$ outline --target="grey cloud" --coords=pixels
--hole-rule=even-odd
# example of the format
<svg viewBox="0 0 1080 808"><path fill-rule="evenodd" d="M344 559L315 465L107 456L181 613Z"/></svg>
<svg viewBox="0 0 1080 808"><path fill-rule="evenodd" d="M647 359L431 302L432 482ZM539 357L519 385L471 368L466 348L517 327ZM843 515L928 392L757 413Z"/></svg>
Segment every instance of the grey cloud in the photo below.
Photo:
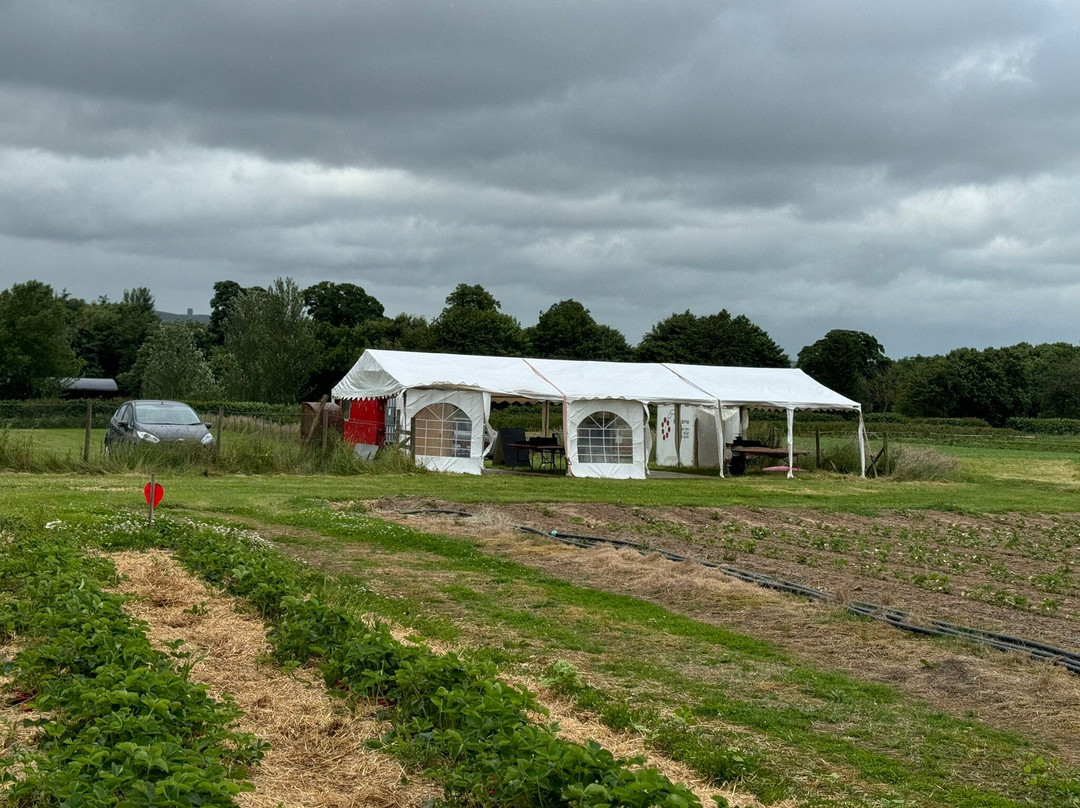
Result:
<svg viewBox="0 0 1080 808"><path fill-rule="evenodd" d="M361 283L391 310L436 315L456 282L484 283L526 325L556 300L573 296L635 341L657 320L679 310L744 312L772 333L793 354L833 326L874 332L894 356L958 346L1073 338L1072 314L1080 295L1077 185L1080 181L1080 86L1075 71L1080 15L1070 4L1028 1L871 4L814 0L776 2L417 2L75 3L15 0L0 13L0 287L35 275L82 296L112 295L146 277L164 308L207 310L213 281L230 277L247 286L290 274L304 285L324 279Z"/></svg>

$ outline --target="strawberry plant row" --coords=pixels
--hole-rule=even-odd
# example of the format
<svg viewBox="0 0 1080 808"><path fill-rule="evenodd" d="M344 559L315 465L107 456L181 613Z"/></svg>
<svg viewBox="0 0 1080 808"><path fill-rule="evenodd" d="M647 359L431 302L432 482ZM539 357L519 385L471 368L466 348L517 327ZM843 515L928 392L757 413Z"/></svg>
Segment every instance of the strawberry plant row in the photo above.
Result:
<svg viewBox="0 0 1080 808"><path fill-rule="evenodd" d="M701 803L693 792L649 768L636 768L641 759L619 760L596 743L577 744L558 737L556 726L533 723L528 714L544 712L531 692L502 683L492 663L463 659L454 654L437 655L425 646L404 644L394 639L385 626L370 626L358 616L311 595L323 578L235 531L189 525L162 518L152 537L145 531L116 534L107 540L115 545L154 541L174 549L182 563L206 580L247 601L267 622L274 656L280 664L318 663L330 691L344 697L378 699L385 707L393 729L375 743L422 767L443 785L446 800L455 804L517 806L524 808L626 806L630 808L696 808Z"/></svg>
<svg viewBox="0 0 1080 808"><path fill-rule="evenodd" d="M249 734L234 729L240 713L230 700L210 698L205 687L189 681L174 657L154 649L147 638L145 624L131 619L123 610L124 598L104 590L116 571L105 558L86 556L68 536L52 531L19 530L0 549L0 603L5 617L0 622L0 641L16 636L27 645L4 667L14 692L13 700L42 717L27 720L37 727L36 744L19 748L8 759L0 759L0 801L9 806L74 806L81 808L235 806L234 796L253 787L247 780L247 769L261 758L265 745Z"/></svg>

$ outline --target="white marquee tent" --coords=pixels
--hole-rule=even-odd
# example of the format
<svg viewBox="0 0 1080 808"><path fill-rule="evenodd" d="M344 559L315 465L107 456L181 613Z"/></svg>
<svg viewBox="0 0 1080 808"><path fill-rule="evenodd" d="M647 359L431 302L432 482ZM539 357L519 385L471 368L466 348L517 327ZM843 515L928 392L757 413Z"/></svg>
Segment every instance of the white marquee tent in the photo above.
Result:
<svg viewBox="0 0 1080 808"><path fill-rule="evenodd" d="M574 476L645 479L649 449L648 406L662 404L689 405L713 416L719 445L723 446L727 437L720 414L749 407L781 409L788 412L788 446L791 450L793 412L808 409L859 411L859 446L864 447L861 405L822 386L800 370L716 367L651 363L617 363L367 350L343 379L332 389L334 399L345 400L403 397L404 429L414 434L416 458L432 469L479 474L483 468L484 440L492 401L562 402L568 473Z"/></svg>

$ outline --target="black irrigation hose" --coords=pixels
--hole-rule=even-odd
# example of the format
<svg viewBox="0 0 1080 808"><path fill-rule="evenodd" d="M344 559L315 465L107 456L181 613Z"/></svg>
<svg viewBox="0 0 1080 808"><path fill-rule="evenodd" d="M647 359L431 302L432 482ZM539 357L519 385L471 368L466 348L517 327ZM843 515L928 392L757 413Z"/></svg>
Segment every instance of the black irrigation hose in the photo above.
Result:
<svg viewBox="0 0 1080 808"><path fill-rule="evenodd" d="M844 606L849 613L886 623L895 628L928 637L950 637L984 645L1005 652L1025 653L1035 659L1060 666L1073 673L1080 675L1080 654L1040 642L997 632L962 626L938 620L931 620L929 627L911 622L906 611L877 604L858 602L844 603L825 591L764 574L723 565L662 550L655 550L631 541L560 532L556 530L544 531L529 526L515 525L515 529L521 532L554 539L567 545L585 549L601 544L631 548L642 554L654 553L673 562L688 562L719 570L727 575L762 587L795 595L815 601L835 603ZM471 518L472 513L446 509L424 509L404 512L404 515L450 515Z"/></svg>
<svg viewBox="0 0 1080 808"><path fill-rule="evenodd" d="M421 509L403 512L403 515L409 516L414 515L451 515L463 517L473 517L472 513L457 510L447 509Z"/></svg>

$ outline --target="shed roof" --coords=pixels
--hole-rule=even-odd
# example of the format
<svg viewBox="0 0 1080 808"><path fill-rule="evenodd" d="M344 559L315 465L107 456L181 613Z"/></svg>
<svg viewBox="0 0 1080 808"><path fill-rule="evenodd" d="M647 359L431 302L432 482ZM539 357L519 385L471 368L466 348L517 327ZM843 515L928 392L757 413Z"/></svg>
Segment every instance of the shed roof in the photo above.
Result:
<svg viewBox="0 0 1080 808"><path fill-rule="evenodd" d="M116 380L109 378L89 378L85 377L81 378L70 377L59 379L60 383L64 390L75 391L86 391L110 393L114 393L118 392L118 386Z"/></svg>

